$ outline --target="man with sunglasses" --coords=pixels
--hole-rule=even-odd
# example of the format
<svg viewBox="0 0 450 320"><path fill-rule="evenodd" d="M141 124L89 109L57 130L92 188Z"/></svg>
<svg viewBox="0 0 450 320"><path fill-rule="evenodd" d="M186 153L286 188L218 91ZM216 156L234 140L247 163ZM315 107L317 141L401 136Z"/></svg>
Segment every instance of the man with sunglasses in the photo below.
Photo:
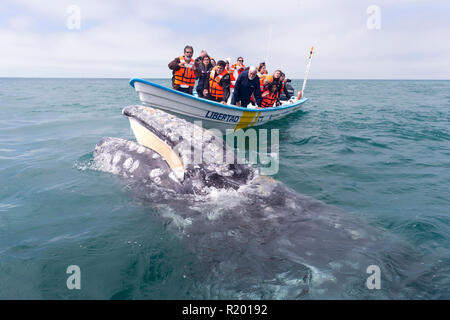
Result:
<svg viewBox="0 0 450 320"><path fill-rule="evenodd" d="M237 62L231 66L230 70L230 74L231 72L236 80L240 74L244 71L245 67L244 63L243 65L244 60L242 57L238 57ZM232 87L234 87L234 83L232 81Z"/></svg>
<svg viewBox="0 0 450 320"><path fill-rule="evenodd" d="M243 68L241 69L245 68L245 65L243 64L244 60L243 57L238 57L237 60L237 62L233 65L232 66L233 69L238 69Z"/></svg>
<svg viewBox="0 0 450 320"><path fill-rule="evenodd" d="M187 45L184 49L184 55L176 58L169 63L168 67L172 70L173 74L172 81L172 85L173 89L186 93L191 94L193 93L193 89L195 84L196 76L195 72L196 68L194 59L192 58L194 51L192 46Z"/></svg>

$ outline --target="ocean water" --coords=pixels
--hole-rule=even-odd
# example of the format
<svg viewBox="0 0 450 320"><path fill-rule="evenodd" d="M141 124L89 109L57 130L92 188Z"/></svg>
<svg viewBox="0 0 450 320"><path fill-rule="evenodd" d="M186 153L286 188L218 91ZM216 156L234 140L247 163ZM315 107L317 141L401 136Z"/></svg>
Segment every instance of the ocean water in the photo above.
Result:
<svg viewBox="0 0 450 320"><path fill-rule="evenodd" d="M200 266L195 251L186 249L185 242L190 240L181 236L161 218L157 203L150 204L137 197L122 180L92 167L94 146L102 137L109 136L134 140L127 120L120 114L123 106L139 103L137 95L125 79L0 79L0 299L172 299L241 298L239 290L229 291L230 287L241 288L236 277L225 288L221 287L225 280L217 269L206 277L208 266ZM265 126L280 129L280 171L274 177L300 194L306 195L359 217L369 225L388 233L417 253L417 263L423 267L407 274L386 252L385 260L392 273L407 278L403 286L393 292L382 282L381 294L372 295L365 293L365 278L355 283L345 293L325 292L319 298L414 298L435 299L450 298L450 81L309 80L306 94L310 99L299 112ZM77 264L81 270L81 290L68 290L66 268ZM285 298L281 290L267 290L262 296L257 287L244 297L274 299ZM302 82L292 81L297 91ZM154 80L168 86L169 80ZM299 298L317 298L306 294ZM259 276L264 280L264 274L264 269Z"/></svg>

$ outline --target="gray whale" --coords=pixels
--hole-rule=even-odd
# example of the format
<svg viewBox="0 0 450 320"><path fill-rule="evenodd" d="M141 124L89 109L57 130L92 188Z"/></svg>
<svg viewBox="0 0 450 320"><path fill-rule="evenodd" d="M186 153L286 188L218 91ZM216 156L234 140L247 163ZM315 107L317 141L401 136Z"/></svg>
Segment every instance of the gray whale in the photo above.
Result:
<svg viewBox="0 0 450 320"><path fill-rule="evenodd" d="M198 261L193 278L203 285L196 292L198 298L296 299L303 298L410 298L408 286L421 269L414 251L390 234L370 226L358 217L296 192L279 181L258 174L257 170L242 163L223 164L224 155L235 157L234 151L219 137L184 120L159 110L140 106L127 106L122 113L129 118L138 141L142 143L115 138L103 138L95 147L94 158L96 169L118 175L127 181L136 196L146 200L148 205L158 209L162 220L183 239L183 245ZM370 289L366 286L367 268L372 265L380 266L381 274L381 290ZM201 163L192 161L194 147L202 150ZM191 133L196 130L202 133L200 138Z"/></svg>

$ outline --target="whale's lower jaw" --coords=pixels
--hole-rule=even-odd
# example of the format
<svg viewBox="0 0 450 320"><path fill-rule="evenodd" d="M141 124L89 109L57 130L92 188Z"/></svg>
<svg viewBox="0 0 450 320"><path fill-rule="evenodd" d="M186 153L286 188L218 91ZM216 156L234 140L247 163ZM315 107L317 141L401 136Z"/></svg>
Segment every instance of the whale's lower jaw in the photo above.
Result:
<svg viewBox="0 0 450 320"><path fill-rule="evenodd" d="M159 137L145 126L139 121L133 118L129 118L130 125L133 132L136 138L138 143L144 146L149 149L154 151L162 157L166 162L170 168L174 173L178 180L183 181L186 169L181 158L178 153L174 151L173 147Z"/></svg>
<svg viewBox="0 0 450 320"><path fill-rule="evenodd" d="M118 175L136 182L144 184L163 187L169 190L179 191L184 190L183 186L168 164L158 153L135 142L117 138L106 137L100 140L97 144L94 151L94 160L96 169Z"/></svg>

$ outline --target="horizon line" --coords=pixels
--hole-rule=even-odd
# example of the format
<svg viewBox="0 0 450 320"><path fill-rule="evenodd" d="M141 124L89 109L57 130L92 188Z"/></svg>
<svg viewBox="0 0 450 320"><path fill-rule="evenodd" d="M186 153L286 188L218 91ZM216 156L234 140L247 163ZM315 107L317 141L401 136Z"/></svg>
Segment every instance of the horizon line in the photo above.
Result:
<svg viewBox="0 0 450 320"><path fill-rule="evenodd" d="M391 79L383 78L308 78L308 80L348 80L383 81L449 81L450 78L446 79L419 78L395 78ZM4 77L0 76L0 79L92 79L115 80L128 80L133 79L126 77L27 77L15 76L7 77L9 76ZM171 78L149 77L143 77L142 79L167 80L171 80ZM303 78L288 78L294 80L303 80Z"/></svg>

